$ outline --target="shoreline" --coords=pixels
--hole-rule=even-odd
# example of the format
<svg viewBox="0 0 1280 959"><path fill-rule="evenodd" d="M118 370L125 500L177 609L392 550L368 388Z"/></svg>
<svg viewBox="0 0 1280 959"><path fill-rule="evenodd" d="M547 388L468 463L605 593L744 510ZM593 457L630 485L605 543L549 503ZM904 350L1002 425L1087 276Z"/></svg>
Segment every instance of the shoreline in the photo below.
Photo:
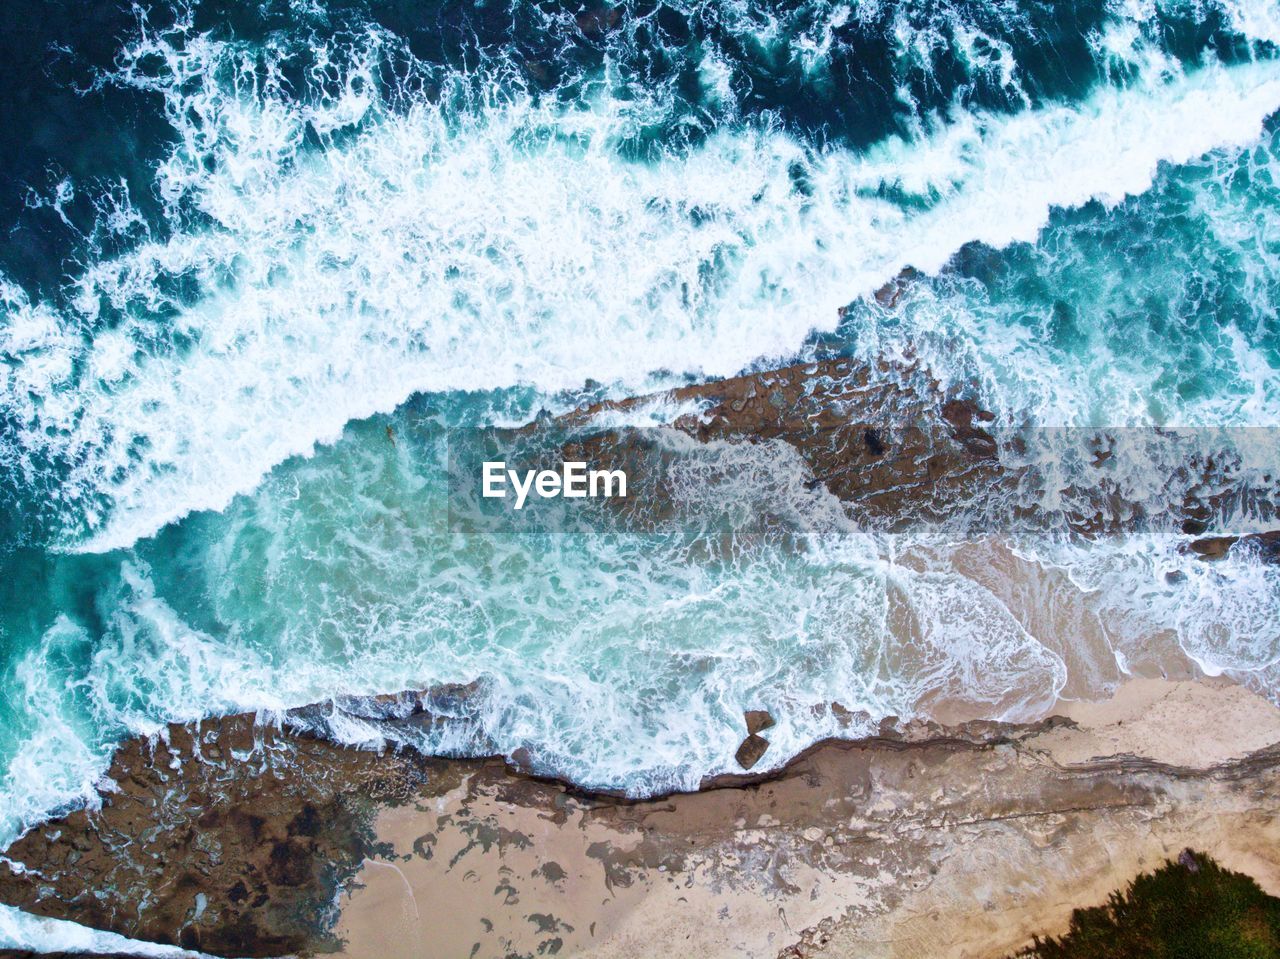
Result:
<svg viewBox="0 0 1280 959"><path fill-rule="evenodd" d="M0 856L0 902L139 939L240 958L337 953L354 959L417 959L424 938L451 957L577 955L613 959L696 951L711 957L1001 959L1146 868L1191 845L1280 893L1276 864L1234 844L1233 830L1266 848L1280 848L1280 826L1266 800L1280 785L1280 709L1233 680L1204 678L1181 647L1141 646L1120 662L1104 622L1054 569L1025 559L1000 540L978 535L951 559L1002 598L1010 617L1047 651L1035 689L1001 687L998 661L983 660L915 705L928 719L875 721L836 702L809 703L847 733L879 730L855 739L822 738L797 751L779 736L768 769L753 769L773 735L745 713L742 745L725 743L723 772L703 777L697 787L635 796L536 771L524 746L497 756L498 742L473 735L487 686L481 680L385 695L342 696L278 713L213 717L121 743L100 792L102 808L72 810L34 827ZM706 407L671 423L700 442L780 440L853 517L882 532L943 519L965 502L989 511L1020 474L1000 462L988 412L939 388L922 368L863 367L838 359L790 366L579 410L566 421L678 399ZM1116 533L1135 505L1099 494L1086 497L1068 525L1086 540ZM1185 555L1213 563L1243 544L1274 563L1273 533L1199 541L1184 522ZM431 754L440 726L456 728L476 759ZM893 636L903 649L928 638L909 620ZM861 422L868 410L896 410L889 428ZM1167 504L1169 518L1187 518L1204 503ZM929 563L926 550L897 557L912 569ZM1024 715L1026 722L996 722L981 715ZM994 681L985 700L971 686ZM1126 680L1128 670L1165 679ZM368 735L349 745L353 725Z"/></svg>
<svg viewBox="0 0 1280 959"><path fill-rule="evenodd" d="M682 948L711 956L922 956L997 959L1030 942L1032 934L1062 932L1072 909L1098 900L1193 837L1184 817L1202 825L1206 814L1188 799L1170 811L1166 824L1149 818L1162 801L1149 779L1192 782L1258 761L1273 780L1280 760L1280 710L1229 681L1136 680L1110 700L1020 727L994 727L978 740L958 735L826 741L802 752L777 773L751 784L714 783L698 792L627 804L639 814L608 823L588 804L564 801L552 828L543 808L508 804L461 786L429 808L390 810L377 820L376 834L394 853L367 863L341 898L338 931L350 959L415 955L397 943L446 941L448 955L547 954L629 958ZM1280 893L1280 862L1232 846L1228 829L1200 832L1197 840L1230 867L1248 871L1271 893ZM1023 784L1020 803L989 794L981 779L1017 780L1016 766L1041 763L1041 782ZM877 772L929 782L877 803L873 783L849 777L855 767L873 781ZM1029 877L1071 859L1097 857L1099 842L1110 851L1089 869L1076 862L1067 881L1035 888ZM453 816L496 825L493 846L479 850L450 825ZM967 886L978 877L956 857L982 859L987 900L974 916ZM1128 848L1114 844L1123 827L1145 823L1151 835ZM416 905L429 895L450 918L439 927ZM1212 724L1218 731L1194 757L1186 740ZM1280 839L1280 820L1272 818L1251 837ZM1170 711L1195 719L1194 730L1167 727ZM1222 818L1267 814L1261 809L1230 810L1219 807ZM423 856L423 837L435 831L431 856ZM508 896L500 907L486 896L491 888ZM553 854L556 880L546 880L545 865ZM855 784L865 790L859 801L848 801ZM864 823L851 837L849 815ZM1118 834L1099 840L1087 835L1095 830ZM1012 888L998 890L1001 868ZM957 804L976 814L956 817ZM1044 796L1051 784L1065 794Z"/></svg>
<svg viewBox="0 0 1280 959"><path fill-rule="evenodd" d="M417 955L395 947L429 937L461 955L544 954L620 957L651 954L659 925L671 950L692 943L705 955L820 956L842 941L858 955L907 956L902 950L868 951L875 936L919 935L919 915L946 912L947 941L966 942L966 928L982 928L982 941L1021 944L1034 933L1054 932L1070 914L1185 845L1194 845L1280 893L1280 858L1267 858L1265 848L1280 849L1280 818L1269 813L1266 791L1280 786L1280 710L1232 680L1135 680L1103 703L1059 703L1064 714L1026 724L887 724L878 737L817 742L772 771L708 778L699 790L638 799L593 791L495 759L455 759L357 749L241 716L172 728L152 745L131 740L112 763L118 791L105 794L101 812L77 811L33 829L11 847L0 870L0 901L131 936L230 956L340 951L353 959ZM971 916L955 907L968 881L955 859L987 861L988 910ZM1002 952L958 948L929 955L995 959ZM159 872L150 883L128 878L147 859ZM40 867L39 877L15 873L7 859ZM1232 831L1244 823L1249 848L1235 848ZM1069 879L1054 885L1029 878L1056 872ZM92 902L82 894L87 885L103 894Z"/></svg>

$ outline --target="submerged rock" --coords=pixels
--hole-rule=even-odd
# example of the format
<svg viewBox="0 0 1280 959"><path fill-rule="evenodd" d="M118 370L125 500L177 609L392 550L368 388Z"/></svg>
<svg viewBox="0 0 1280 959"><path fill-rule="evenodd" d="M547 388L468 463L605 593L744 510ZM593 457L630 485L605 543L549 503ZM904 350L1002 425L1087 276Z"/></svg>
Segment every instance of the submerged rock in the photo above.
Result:
<svg viewBox="0 0 1280 959"><path fill-rule="evenodd" d="M786 443L799 454L807 490L824 489L843 503L848 516L867 528L899 533L918 523L955 525L960 534L990 535L1015 528L1055 535L1065 531L1091 541L1151 529L1194 538L1217 516L1239 516L1262 522L1274 517L1280 496L1269 473L1248 481L1233 457L1208 452L1175 431L1152 428L1141 443L1104 428L1054 429L994 425L996 417L973 400L977 388L944 387L916 360L864 363L845 358L831 358L697 384L647 396L587 404L557 421L560 426L581 426L604 414L637 414L638 421L657 411L674 410L666 425L706 443ZM603 440L577 446L613 466L625 466L643 478L645 436L613 432L616 450ZM648 513L662 517L668 509L666 489L642 479L633 488L649 496ZM1218 537L1191 542L1192 549L1209 559L1224 555L1238 537ZM1280 532L1242 537L1257 544L1270 562L1280 551ZM1163 503L1150 490L1171 489Z"/></svg>
<svg viewBox="0 0 1280 959"><path fill-rule="evenodd" d="M995 439L983 426L993 418L970 400L945 394L928 373L915 365L861 364L842 357L679 388L662 394L587 405L560 420L562 426L580 425L603 413L636 412L657 405L698 405L700 412L678 415L669 425L705 443L724 440L750 443L785 442L799 453L808 472L810 489L821 486L847 504L858 519L894 530L920 520L935 521L957 513L957 505L986 495L1003 480ZM645 441L633 435L618 449L599 442L591 448L592 457L611 466L624 462L634 468L635 447ZM651 493L661 513L663 491Z"/></svg>

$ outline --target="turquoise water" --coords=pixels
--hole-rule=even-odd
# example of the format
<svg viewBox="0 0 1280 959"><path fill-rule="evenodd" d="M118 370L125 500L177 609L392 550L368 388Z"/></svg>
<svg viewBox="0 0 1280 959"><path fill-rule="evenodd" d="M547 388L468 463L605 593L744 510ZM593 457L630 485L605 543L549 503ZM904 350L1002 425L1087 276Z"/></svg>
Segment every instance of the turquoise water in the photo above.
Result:
<svg viewBox="0 0 1280 959"><path fill-rule="evenodd" d="M1016 719L1041 714L1063 690L1103 692L1126 670L1153 670L1173 650L1272 690L1280 583L1245 556L1208 571L1179 554L1177 531L1155 528L1095 547L1011 530L1012 554L934 530L889 539L859 531L829 497L809 495L793 457L770 446L715 450L733 488L687 476L674 529L654 538L609 527L566 541L450 528L443 465L452 428L523 423L543 411L816 355L918 358L941 383L974 397L1007 425L1280 427L1276 246L1280 12L1265 3L639 3L578 9L552 4L298 3L140 10L103 4L90 19L48 4L10 33L21 75L5 79L0 311L0 841L53 810L90 796L119 737L217 711L285 708L334 696L481 679L488 693L474 729L421 745L450 752L528 750L545 769L642 794L729 768L743 707L766 705L779 717L771 763L840 728L820 705L837 701L876 720L961 702L974 714ZM866 297L907 265L922 272L893 311ZM1071 650L1073 630L1105 635L1092 659ZM1022 593L979 572L984 564L1031 583ZM1050 624L1034 607L1079 610ZM737 531L714 549L706 529Z"/></svg>

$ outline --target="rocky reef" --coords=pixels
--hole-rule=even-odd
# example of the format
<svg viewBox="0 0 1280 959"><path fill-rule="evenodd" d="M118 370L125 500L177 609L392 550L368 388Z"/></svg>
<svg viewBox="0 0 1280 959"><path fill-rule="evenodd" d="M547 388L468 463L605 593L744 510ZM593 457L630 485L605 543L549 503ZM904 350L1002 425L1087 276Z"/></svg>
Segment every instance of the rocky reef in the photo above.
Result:
<svg viewBox="0 0 1280 959"><path fill-rule="evenodd" d="M229 956L341 953L361 957L441 955L655 955L682 949L711 956L992 956L1023 946L1032 933L1066 918L1056 914L1191 841L1273 889L1280 880L1280 821L1270 797L1280 785L1280 711L1231 683L1140 683L1114 704L1023 727L976 722L959 727L886 723L879 737L818 744L775 772L710 779L700 791L633 801L530 775L499 759L451 759L350 748L315 734L319 717L386 724L453 720L430 713L431 693L331 703L262 723L246 715L169 728L154 740L133 739L117 752L98 809L76 811L27 832L0 861L0 902L139 938Z"/></svg>
<svg viewBox="0 0 1280 959"><path fill-rule="evenodd" d="M1187 548L1206 560L1221 558L1239 542L1270 563L1280 558L1280 531L1204 536L1216 519L1266 525L1280 521L1276 513L1280 459L1272 473L1248 480L1237 459L1211 447L1208 454L1186 430L1077 428L1047 429L1001 424L966 391L941 386L923 366L909 360L868 365L837 357L693 385L628 400L586 404L556 423L576 427L609 415L667 408L676 411L667 425L703 442L784 443L800 454L812 489L820 486L844 503L851 517L868 528L897 532L919 523L967 522L970 531L1007 532L1014 523L1024 529L1057 530L1088 539L1131 534L1140 529L1162 527L1188 536ZM644 464L634 456L638 436L609 433L586 450L590 458L644 472ZM1072 456L1069 484L1058 473L1060 455ZM1145 491L1168 487L1167 497L1134 497L1135 486ZM655 482L651 498L662 511L665 489ZM1114 467L1126 455L1129 479L1117 477Z"/></svg>
<svg viewBox="0 0 1280 959"><path fill-rule="evenodd" d="M912 522L941 519L1000 484L1002 471L994 437L984 428L994 417L968 399L947 395L923 368L908 364L866 366L845 358L833 358L684 387L653 395L586 405L558 421L559 425L581 425L607 414L631 413L659 406L676 410L696 406L697 410L673 416L670 426L703 442L785 443L799 453L809 474L810 489L820 485L851 506L858 517L890 529ZM621 448L599 441L589 452L606 462L618 462L637 441L635 434L626 434Z"/></svg>
<svg viewBox="0 0 1280 959"><path fill-rule="evenodd" d="M321 929L338 883L348 879L372 848L370 817L381 796L408 793L417 767L396 757L338 748L256 724L253 716L233 716L190 727L173 725L157 741L130 740L115 754L100 809L79 811L28 833L10 849L0 871L0 899L36 912L143 939L228 955L279 955L325 944Z"/></svg>

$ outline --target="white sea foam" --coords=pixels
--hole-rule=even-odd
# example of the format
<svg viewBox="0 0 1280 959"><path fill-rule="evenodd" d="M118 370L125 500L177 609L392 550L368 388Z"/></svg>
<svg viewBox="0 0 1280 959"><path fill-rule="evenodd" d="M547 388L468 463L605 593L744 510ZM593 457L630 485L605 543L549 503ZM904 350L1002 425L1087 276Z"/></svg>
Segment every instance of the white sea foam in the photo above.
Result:
<svg viewBox="0 0 1280 959"><path fill-rule="evenodd" d="M681 521L659 536L640 536L591 523L582 534L537 542L489 528L467 538L421 518L444 515L443 490L425 462L383 442L298 464L234 506L196 547L216 618L243 625L218 638L189 627L157 594L154 575L139 559L124 562L118 584L100 598L107 624L97 640L61 623L24 659L18 674L31 682L22 717L33 729L21 755L47 756L48 766L18 762L3 783L0 808L22 814L4 824L6 836L64 804L89 798L106 767L106 743L120 734L157 734L165 722L244 710L272 712L342 694L360 695L484 678L489 692L475 727L434 729L419 745L432 751L529 748L543 767L591 784L643 792L696 785L704 775L730 770L744 708L766 706L779 718L768 763L776 765L822 736L870 732L879 717L926 715L933 704L963 700L974 713L1012 719L1032 717L1052 702L1064 680L1062 660L1019 623L999 598L940 561L925 566L893 558L894 546L854 529L832 496L811 491L792 448L762 444L700 446L679 433L671 439L689 446L671 482ZM345 721L333 730L343 740L366 746L379 735L365 724ZM838 702L871 718L844 728L821 705ZM48 719L64 713L80 722L64 742Z"/></svg>
<svg viewBox="0 0 1280 959"><path fill-rule="evenodd" d="M641 162L621 159L616 144L666 109L662 88L625 101L601 90L590 103L567 107L489 88L461 111L421 98L394 109L379 101L372 78L385 40L371 34L331 97L284 94L279 58L191 34L181 40L150 33L125 56L121 80L160 91L180 144L157 172L158 189L173 211L173 235L91 263L74 280L74 308L61 315L7 287L1 347L20 361L0 371L0 397L21 426L12 460L71 464L59 492L89 551L125 546L192 510L220 508L275 464L336 438L345 422L396 406L414 391L487 388L524 382L549 392L579 386L588 377L636 390L654 370L730 374L759 358L792 354L810 330L834 327L837 308L910 264L931 272L970 239L998 246L1035 237L1053 207L1117 201L1149 186L1158 164L1250 142L1280 100L1280 65L1206 66L1186 76L1157 64L1125 90L1103 87L1083 103L996 117L960 112L922 141L889 140L864 155L838 150L817 153L769 126L726 127L701 145ZM885 188L909 196L917 211L882 197ZM813 185L811 195L792 182L798 168ZM327 142L321 150L303 147L308 131ZM107 308L121 312L118 323L103 323Z"/></svg>
<svg viewBox="0 0 1280 959"><path fill-rule="evenodd" d="M95 955L118 953L123 955L164 959L200 959L204 954L170 946L125 937L117 934L89 928L73 922L36 916L7 905L0 905L0 947L46 952L85 953Z"/></svg>
<svg viewBox="0 0 1280 959"><path fill-rule="evenodd" d="M1210 0L1210 6L1221 10L1231 28L1236 32L1256 43L1280 44L1280 7L1272 0ZM1163 2L1156 0L1153 7L1190 13L1194 16L1202 13L1195 0L1175 0Z"/></svg>
<svg viewBox="0 0 1280 959"><path fill-rule="evenodd" d="M92 802L96 796L96 786L106 765L106 750L83 715L78 715L73 701L75 682L65 671L67 651L88 641L85 632L62 616L46 632L38 654L29 655L16 665L10 687L12 691L13 726L7 731L13 752L8 756L0 786L0 845L5 845L12 836L58 807L75 802Z"/></svg>

